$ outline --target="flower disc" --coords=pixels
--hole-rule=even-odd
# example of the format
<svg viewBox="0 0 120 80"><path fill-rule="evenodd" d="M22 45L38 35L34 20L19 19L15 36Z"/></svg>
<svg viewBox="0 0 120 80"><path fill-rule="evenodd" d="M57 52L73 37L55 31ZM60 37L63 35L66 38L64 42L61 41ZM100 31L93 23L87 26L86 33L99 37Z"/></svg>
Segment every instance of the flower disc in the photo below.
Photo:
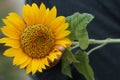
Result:
<svg viewBox="0 0 120 80"><path fill-rule="evenodd" d="M20 39L21 45L21 46L24 52L29 56L33 58L42 58L46 56L53 50L55 42L54 37L54 36L49 28L43 25L37 24L39 25L35 25L26 27L26 29L22 32L21 37L21 41Z"/></svg>

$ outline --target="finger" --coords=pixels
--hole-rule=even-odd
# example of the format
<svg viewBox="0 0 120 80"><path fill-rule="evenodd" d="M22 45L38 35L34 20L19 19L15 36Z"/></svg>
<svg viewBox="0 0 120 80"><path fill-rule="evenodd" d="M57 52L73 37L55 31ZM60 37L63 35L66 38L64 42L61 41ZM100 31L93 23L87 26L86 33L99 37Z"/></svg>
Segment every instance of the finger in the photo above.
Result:
<svg viewBox="0 0 120 80"><path fill-rule="evenodd" d="M62 52L66 51L64 50L66 49L62 46L59 46L58 49L59 50Z"/></svg>

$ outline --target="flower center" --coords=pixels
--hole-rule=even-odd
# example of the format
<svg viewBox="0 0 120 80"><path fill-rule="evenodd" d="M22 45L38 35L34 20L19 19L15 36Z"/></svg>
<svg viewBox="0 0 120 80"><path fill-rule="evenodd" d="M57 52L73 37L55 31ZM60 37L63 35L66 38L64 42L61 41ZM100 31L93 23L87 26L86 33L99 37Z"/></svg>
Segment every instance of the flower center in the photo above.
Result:
<svg viewBox="0 0 120 80"><path fill-rule="evenodd" d="M52 34L51 30L47 27L43 25L39 24L38 25L34 25L26 27L26 28L22 33L21 38L20 42L21 40L21 47L25 53L29 56L33 58L42 58L46 56L53 50L54 46L54 41L55 43L53 32Z"/></svg>

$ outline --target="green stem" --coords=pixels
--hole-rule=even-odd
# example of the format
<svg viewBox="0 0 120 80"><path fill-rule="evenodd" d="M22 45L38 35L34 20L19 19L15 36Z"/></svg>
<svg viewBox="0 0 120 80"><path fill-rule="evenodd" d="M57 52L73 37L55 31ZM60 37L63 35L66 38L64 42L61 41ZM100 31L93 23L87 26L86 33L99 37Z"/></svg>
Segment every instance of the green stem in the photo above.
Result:
<svg viewBox="0 0 120 80"><path fill-rule="evenodd" d="M97 44L110 43L120 43L120 39L114 39L108 38L104 40L101 40L89 39L89 44Z"/></svg>
<svg viewBox="0 0 120 80"><path fill-rule="evenodd" d="M73 46L72 45L71 50L72 50L80 46L78 45L80 44L77 44Z"/></svg>
<svg viewBox="0 0 120 80"><path fill-rule="evenodd" d="M97 44L110 43L120 43L120 39L114 39L108 38L104 40L89 39L89 44ZM74 44L72 45L78 45L80 43L76 41L72 43Z"/></svg>
<svg viewBox="0 0 120 80"><path fill-rule="evenodd" d="M120 43L120 39L114 39L108 38L103 40L89 39L89 44L101 44L93 48L87 52L88 55L94 51L104 46L109 43ZM79 47L79 42L73 42L73 47L72 45L71 49L76 49L74 48Z"/></svg>
<svg viewBox="0 0 120 80"><path fill-rule="evenodd" d="M72 45L76 45L80 43L77 41L75 41L75 43L74 41Z"/></svg>
<svg viewBox="0 0 120 80"><path fill-rule="evenodd" d="M105 44L101 44L98 46L93 48L87 52L87 56L88 55L94 51L101 48L107 44L108 43L103 43Z"/></svg>

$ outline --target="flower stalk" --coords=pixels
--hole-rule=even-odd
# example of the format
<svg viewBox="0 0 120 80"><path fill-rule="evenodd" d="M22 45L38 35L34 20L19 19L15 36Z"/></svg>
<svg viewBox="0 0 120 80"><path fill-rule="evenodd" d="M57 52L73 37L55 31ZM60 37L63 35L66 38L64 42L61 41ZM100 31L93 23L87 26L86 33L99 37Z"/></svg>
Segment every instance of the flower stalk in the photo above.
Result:
<svg viewBox="0 0 120 80"><path fill-rule="evenodd" d="M108 38L104 40L102 40L90 39L89 40L89 44L99 44L108 43L106 44L111 43L120 43L120 39L114 39Z"/></svg>
<svg viewBox="0 0 120 80"><path fill-rule="evenodd" d="M88 55L94 51L101 48L107 44L110 43L120 43L120 39L116 39L108 38L103 40L89 39L89 45L95 44L99 44L99 45L93 48L87 52L87 56ZM79 43L80 42L77 41L73 42L73 47L72 45L71 50L75 49L75 48L79 47Z"/></svg>

